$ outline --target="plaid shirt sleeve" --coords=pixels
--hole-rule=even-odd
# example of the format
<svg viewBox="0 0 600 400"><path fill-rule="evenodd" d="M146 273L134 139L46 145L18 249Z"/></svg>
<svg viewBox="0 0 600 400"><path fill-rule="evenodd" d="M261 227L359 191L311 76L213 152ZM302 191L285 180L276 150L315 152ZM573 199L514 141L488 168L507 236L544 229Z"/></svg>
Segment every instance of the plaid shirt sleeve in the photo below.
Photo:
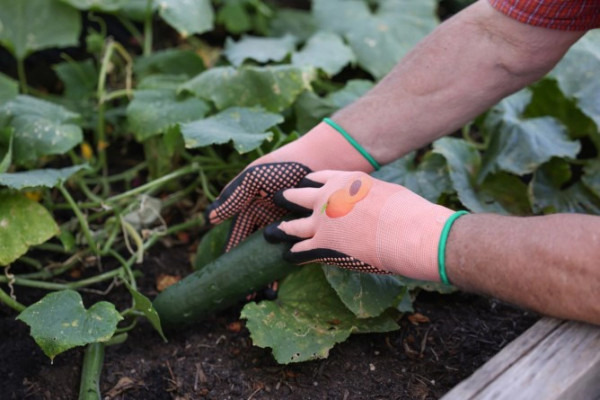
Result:
<svg viewBox="0 0 600 400"><path fill-rule="evenodd" d="M600 0L488 0L492 7L506 15L519 21L525 23L546 28L564 30L580 31L592 29L600 27Z"/></svg>

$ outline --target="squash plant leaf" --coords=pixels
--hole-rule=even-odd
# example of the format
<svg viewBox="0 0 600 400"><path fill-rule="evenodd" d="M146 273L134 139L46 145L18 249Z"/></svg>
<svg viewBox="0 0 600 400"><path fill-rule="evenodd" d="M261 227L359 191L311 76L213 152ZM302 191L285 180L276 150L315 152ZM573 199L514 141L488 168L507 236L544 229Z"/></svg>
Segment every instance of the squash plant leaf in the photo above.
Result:
<svg viewBox="0 0 600 400"><path fill-rule="evenodd" d="M17 81L14 80L4 74L0 73L0 105L5 103L14 98L18 95L19 91L18 85Z"/></svg>
<svg viewBox="0 0 600 400"><path fill-rule="evenodd" d="M266 140L271 140L273 133L265 131L283 121L283 117L278 114L267 112L260 108L252 108L232 107L213 116L181 125L181 129L185 142L186 147L191 148L207 146L213 144L221 144L233 141L234 146L238 152L243 153L250 151L258 147Z"/></svg>
<svg viewBox="0 0 600 400"><path fill-rule="evenodd" d="M368 3L362 0L314 0L312 8L315 18L320 29L324 31L333 31L346 39L356 55L358 64L375 77L380 78L387 74L406 53L423 37L436 27L438 21L436 15L437 2L433 0L376 0L378 8L374 13L370 9Z"/></svg>
<svg viewBox="0 0 600 400"><path fill-rule="evenodd" d="M162 19L178 31L180 35L184 37L209 31L213 28L214 14L210 0L161 0L155 2L158 8L158 12Z"/></svg>
<svg viewBox="0 0 600 400"><path fill-rule="evenodd" d="M530 214L530 208L527 196L527 186L516 176L502 173L487 177L485 181L479 184L475 182L481 165L481 156L475 147L463 140L454 138L443 138L436 141L433 145L434 152L442 155L446 160L450 178L460 200L465 207L474 212L490 212L502 214L510 214L525 215Z"/></svg>
<svg viewBox="0 0 600 400"><path fill-rule="evenodd" d="M428 153L418 165L415 159L417 153L413 152L387 165L383 166L380 170L373 173L373 177L386 181L402 185L432 202L436 203L443 193L452 193L454 190L448 172L446 161L441 155L433 153Z"/></svg>
<svg viewBox="0 0 600 400"><path fill-rule="evenodd" d="M4 118L10 118L10 125L14 128L13 159L15 163L20 164L35 160L42 156L56 154L63 154L81 142L83 138L81 127L76 123L79 119L79 115L72 112L61 106L39 99L24 95L20 95L0 108L0 121Z"/></svg>
<svg viewBox="0 0 600 400"><path fill-rule="evenodd" d="M178 95L174 89L163 88L159 89L144 89L135 91L133 100L129 104L127 108L127 118L130 129L134 132L136 139L141 142L151 137L167 131L171 127L177 124L192 121L202 117L209 111L210 107L204 100L189 96L183 95Z"/></svg>
<svg viewBox="0 0 600 400"><path fill-rule="evenodd" d="M143 22L147 15L148 11L152 13L157 10L157 1L152 1L150 5L150 10L148 10L148 4L148 0L128 0L123 3L119 9L118 14L122 15L127 18L139 22Z"/></svg>
<svg viewBox="0 0 600 400"><path fill-rule="evenodd" d="M557 158L553 158L536 171L530 184L530 192L532 205L535 212L552 213L579 213L600 215L600 198L595 195L582 181L571 182L572 176L571 166L567 161Z"/></svg>
<svg viewBox="0 0 600 400"><path fill-rule="evenodd" d="M265 67L243 67L236 69L232 67L218 67L212 68L200 74L182 85L179 90L190 91L200 98L212 101L219 110L235 106L246 107L260 106L272 112L280 112L289 107L304 90L311 90L310 83L315 78L314 69L299 68L292 66L269 66Z"/></svg>
<svg viewBox="0 0 600 400"><path fill-rule="evenodd" d="M80 10L86 10L106 12L112 12L119 11L124 5L131 0L60 0L60 1Z"/></svg>
<svg viewBox="0 0 600 400"><path fill-rule="evenodd" d="M81 170L88 168L88 165L83 164L59 169L54 169L50 168L9 173L0 173L0 185L19 190L24 188L33 187L54 187L65 181L70 177Z"/></svg>
<svg viewBox="0 0 600 400"><path fill-rule="evenodd" d="M399 328L394 319L386 315L374 318L359 319L344 305L327 281L320 265L307 265L287 276L281 283L277 300L246 304L241 313L241 318L245 319L254 344L260 347L271 347L276 360L281 364L326 358L331 348L337 343L344 342L352 333L385 332L395 330Z"/></svg>
<svg viewBox="0 0 600 400"><path fill-rule="evenodd" d="M267 37L260 37L245 35L237 42L233 41L229 36L226 41L224 53L227 58L234 66L238 67L247 59L251 59L260 63L266 63L272 61L279 62L285 59L287 55L293 52L295 48L295 38L289 34L279 38Z"/></svg>
<svg viewBox="0 0 600 400"><path fill-rule="evenodd" d="M24 1L0 0L0 44L4 45L18 59L22 60L33 51L54 47L77 46L81 25L80 13L67 5L54 0L30 0Z"/></svg>
<svg viewBox="0 0 600 400"><path fill-rule="evenodd" d="M159 334L164 341L167 342L167 339L163 332L159 316L151 301L145 296L137 290L132 287L127 281L123 281L123 282L131 294L134 300L134 309L141 312L149 321L153 327Z"/></svg>
<svg viewBox="0 0 600 400"><path fill-rule="evenodd" d="M34 201L29 199L23 195L18 193L0 192L0 265L4 266L8 265L27 252L28 248L31 246L43 243L58 233L59 229L56 223L46 208Z"/></svg>
<svg viewBox="0 0 600 400"><path fill-rule="evenodd" d="M533 94L530 102L524 111L522 117L527 119L550 116L559 120L566 128L570 138L576 139L588 136L594 141L596 147L600 148L600 134L596 125L592 119L581 111L577 105L577 101L572 97L567 97L560 89L556 80L547 77L529 87Z"/></svg>
<svg viewBox="0 0 600 400"><path fill-rule="evenodd" d="M306 91L301 94L294 105L294 109L297 116L297 129L301 132L306 132L319 123L323 118L328 116L359 98L373 86L373 82L368 80L349 80L342 89L330 93L324 97L320 97L315 93L311 91Z"/></svg>
<svg viewBox="0 0 600 400"><path fill-rule="evenodd" d="M392 275L370 274L352 271L333 266L323 265L322 267L326 278L329 283L346 307L358 318L367 318L376 317L380 315L389 308L395 308L400 304L404 296L408 294L405 286L397 277Z"/></svg>
<svg viewBox="0 0 600 400"><path fill-rule="evenodd" d="M327 75L332 76L337 74L347 65L356 61L355 56L351 48L345 44L338 34L330 32L319 32L311 37L302 49L292 55L292 64L301 67L311 66L323 70Z"/></svg>
<svg viewBox="0 0 600 400"><path fill-rule="evenodd" d="M559 87L566 96L576 99L577 104L581 111L595 122L596 126L600 129L600 101L598 95L600 92L600 33L596 30L592 30L579 40L572 46L564 57L548 75L557 80Z"/></svg>
<svg viewBox="0 0 600 400"><path fill-rule="evenodd" d="M308 11L296 9L280 9L275 11L275 15L270 22L270 34L273 36L282 36L286 34L291 34L300 41L303 42L309 39L318 29L314 16Z"/></svg>
<svg viewBox="0 0 600 400"><path fill-rule="evenodd" d="M503 100L489 111L484 121L485 130L491 135L491 140L483 159L483 164L477 180L482 181L488 173L498 170L506 171L519 175L525 175L533 172L542 164L554 157L575 158L581 148L579 143L570 140L564 127L557 119L548 116L529 119L525 119L520 116L531 101L532 93L529 89L524 89Z"/></svg>
<svg viewBox="0 0 600 400"><path fill-rule="evenodd" d="M223 24L228 32L234 34L239 34L251 30L252 26L252 20L251 16L248 12L246 6L245 1L237 0L225 0L221 6L217 9L216 20L218 24Z"/></svg>
<svg viewBox="0 0 600 400"><path fill-rule="evenodd" d="M72 290L65 290L50 293L37 302L25 309L17 318L31 327L31 335L47 356L52 360L57 355L71 348L97 342L106 342L112 337L116 330L117 324L122 318L113 304L105 301L98 302L86 311L79 293Z"/></svg>
<svg viewBox="0 0 600 400"><path fill-rule="evenodd" d="M204 62L200 56L191 50L173 49L165 49L167 50L157 51L150 55L137 58L134 62L134 71L138 78L142 78L154 74L180 75L184 75L190 78L200 73L205 70Z"/></svg>
<svg viewBox="0 0 600 400"><path fill-rule="evenodd" d="M89 98L95 95L98 79L98 71L92 60L89 59L77 62L69 61L57 64L53 68L64 85L64 97L76 101L81 101L84 99Z"/></svg>

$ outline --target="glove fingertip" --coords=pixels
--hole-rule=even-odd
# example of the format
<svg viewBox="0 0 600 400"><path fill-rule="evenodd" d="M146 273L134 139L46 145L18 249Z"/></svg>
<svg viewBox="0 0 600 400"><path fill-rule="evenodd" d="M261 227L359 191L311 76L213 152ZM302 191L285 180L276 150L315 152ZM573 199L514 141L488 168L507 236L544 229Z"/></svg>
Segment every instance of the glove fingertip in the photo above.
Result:
<svg viewBox="0 0 600 400"><path fill-rule="evenodd" d="M273 203L277 206L285 209L291 212L301 216L308 216L312 214L312 210L304 207L292 202L285 198L284 192L289 189L284 189L275 193L273 197Z"/></svg>
<svg viewBox="0 0 600 400"><path fill-rule="evenodd" d="M318 182L314 181L307 178L302 178L296 187L299 188L319 188L323 186L325 184Z"/></svg>
<svg viewBox="0 0 600 400"><path fill-rule="evenodd" d="M279 242L295 243L304 239L296 236L287 234L283 230L279 229L280 222L276 222L267 226L264 230L263 235L266 240L271 243L281 243Z"/></svg>

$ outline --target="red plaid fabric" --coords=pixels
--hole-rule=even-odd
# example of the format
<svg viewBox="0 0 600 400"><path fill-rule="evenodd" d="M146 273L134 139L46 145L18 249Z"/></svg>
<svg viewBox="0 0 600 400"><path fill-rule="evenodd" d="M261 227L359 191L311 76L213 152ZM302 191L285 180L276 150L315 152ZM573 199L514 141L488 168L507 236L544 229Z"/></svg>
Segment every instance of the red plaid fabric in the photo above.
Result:
<svg viewBox="0 0 600 400"><path fill-rule="evenodd" d="M578 31L600 28L600 0L488 0L492 7L506 15L519 21L528 24L552 29Z"/></svg>

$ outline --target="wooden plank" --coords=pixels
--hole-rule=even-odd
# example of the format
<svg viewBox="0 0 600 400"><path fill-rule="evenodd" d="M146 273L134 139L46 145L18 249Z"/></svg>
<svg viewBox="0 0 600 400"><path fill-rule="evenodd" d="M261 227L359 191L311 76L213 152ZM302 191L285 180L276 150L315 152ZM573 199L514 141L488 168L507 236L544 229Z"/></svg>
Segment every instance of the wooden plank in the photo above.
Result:
<svg viewBox="0 0 600 400"><path fill-rule="evenodd" d="M471 376L444 396L442 400L486 400L543 399L548 400L559 399L580 400L600 399L600 327L582 323L561 321L545 317L505 348Z"/></svg>

